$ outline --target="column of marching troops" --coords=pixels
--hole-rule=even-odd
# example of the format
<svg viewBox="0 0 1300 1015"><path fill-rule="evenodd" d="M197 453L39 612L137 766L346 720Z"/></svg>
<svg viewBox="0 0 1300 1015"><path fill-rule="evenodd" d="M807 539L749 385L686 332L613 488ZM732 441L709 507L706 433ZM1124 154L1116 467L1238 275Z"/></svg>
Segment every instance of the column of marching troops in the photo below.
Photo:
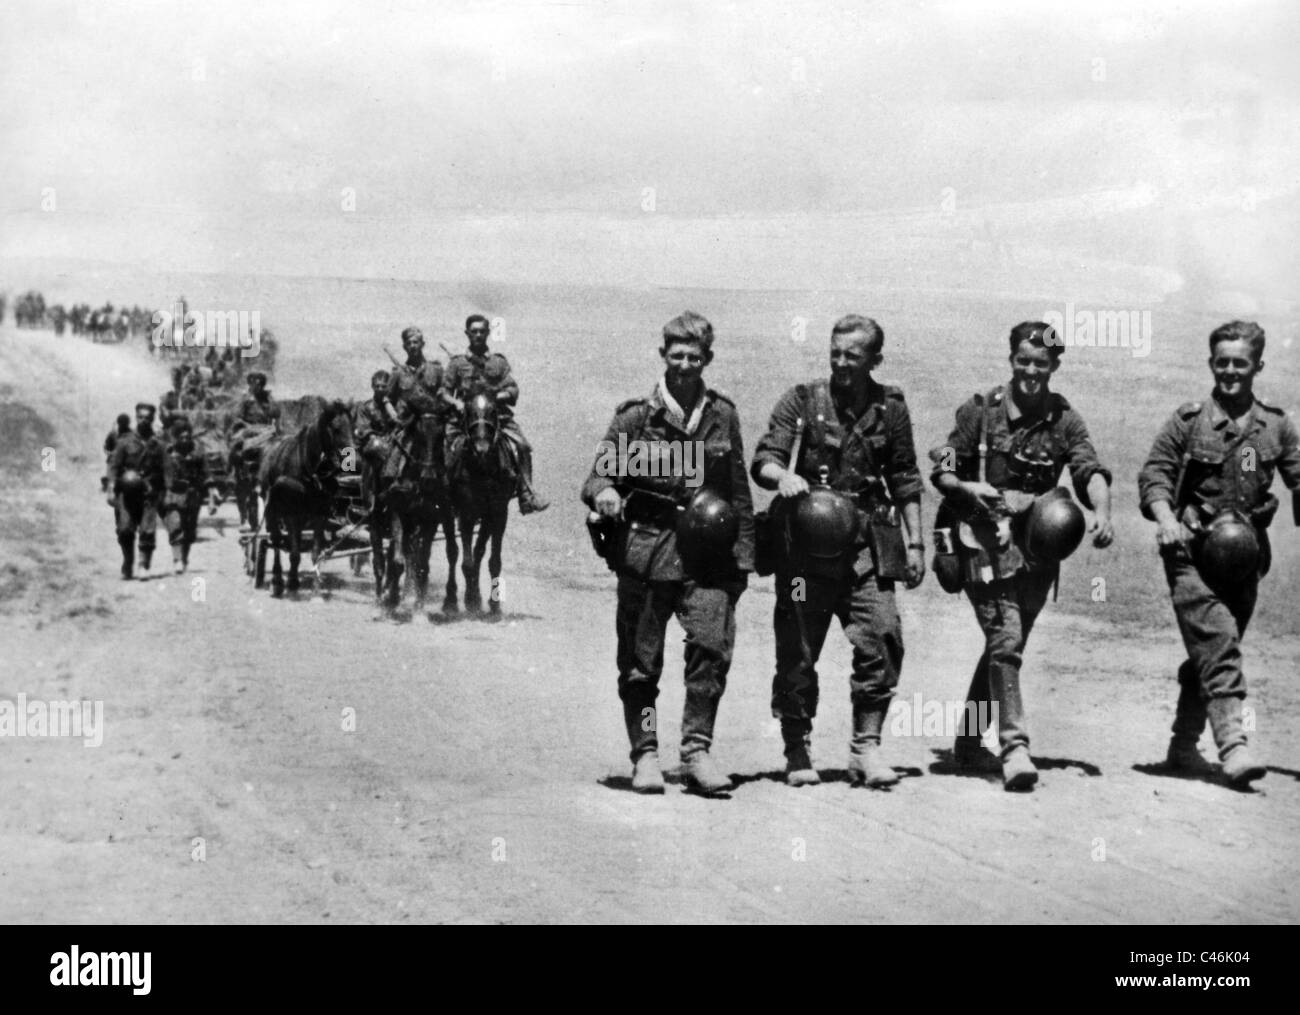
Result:
<svg viewBox="0 0 1300 1015"><path fill-rule="evenodd" d="M176 369L172 389L163 395L161 410L152 403L137 403L135 428L124 413L106 439L107 472L102 485L115 512L116 532L122 555L122 579L148 578L156 542L155 532L160 519L168 532L175 574L186 572L204 495L210 481L204 457L196 447L189 410L212 407L196 369ZM424 356L424 338L420 329L411 326L401 333L406 362L395 362L393 371L379 370L371 378L372 398L354 409L354 438L366 465L365 479L381 475L390 463L403 461L400 436L413 428L430 431L431 446L441 446L443 431L456 429L450 412L470 393L489 392L499 411L499 428L512 461L521 513L544 511L549 505L533 489L531 448L512 413L519 391L505 355L489 350L490 322L480 314L466 319L467 351L451 357L447 367ZM267 377L261 370L247 373L248 392L235 408L230 433L230 460L237 465L245 449L259 447L281 435L281 412L266 386ZM240 504L241 520L251 528L257 526L256 506ZM155 434L155 422L161 414L161 437Z"/></svg>
<svg viewBox="0 0 1300 1015"><path fill-rule="evenodd" d="M926 570L920 503L922 484L904 392L871 376L883 359L884 334L874 320L852 314L831 330L829 377L795 385L781 396L747 469L736 405L701 379L713 356L713 330L707 319L688 311L664 326L660 352L665 370L650 394L620 404L582 490L593 543L617 576L617 678L637 793L663 793L656 707L667 621L675 615L685 631L685 700L680 732L681 781L689 791L725 794L733 784L711 755L717 712L732 659L736 604L752 572L775 575L773 714L780 722L789 785L806 786L821 781L810 754L819 693L816 665L832 619L838 619L852 647L850 780L871 787L889 787L899 777L881 756L881 734L904 659L895 583L915 589ZM1101 464L1080 411L1050 386L1066 349L1049 324L1025 321L1008 335L1010 379L963 401L947 441L930 451L930 481L941 495L932 568L946 592L965 592L984 636L952 754L957 766L1000 774L1008 790L1030 790L1037 782L1019 683L1025 643L1066 558L1085 536L1085 516L1057 481L1068 466L1075 496L1093 511L1093 545L1106 548L1113 540L1109 470ZM1279 504L1269 490L1276 471L1290 490L1300 489L1300 439L1289 415L1254 394L1254 381L1264 367L1265 333L1255 323L1232 321L1209 335L1210 396L1181 405L1161 427L1138 478L1141 513L1157 524L1156 539L1187 655L1178 670L1178 702L1165 764L1177 772L1221 776L1244 787L1266 772L1247 742L1240 644L1270 561L1267 528ZM692 442L703 451L703 471L646 467L646 461L683 462L667 453ZM982 704L995 718L999 752L988 751L974 722ZM749 478L777 495L769 512L754 515ZM1215 768L1197 748L1208 723L1222 768Z"/></svg>

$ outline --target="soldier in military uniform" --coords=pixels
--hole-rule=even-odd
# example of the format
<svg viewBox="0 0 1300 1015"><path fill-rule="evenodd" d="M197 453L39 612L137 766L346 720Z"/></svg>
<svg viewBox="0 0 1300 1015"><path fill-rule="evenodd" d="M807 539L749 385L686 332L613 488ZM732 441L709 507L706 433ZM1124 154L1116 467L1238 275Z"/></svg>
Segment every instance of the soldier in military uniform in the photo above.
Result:
<svg viewBox="0 0 1300 1015"><path fill-rule="evenodd" d="M246 376L248 391L241 400L236 411L236 426L273 426L278 433L281 415L280 407L275 403L266 387L266 375L260 371L252 371Z"/></svg>
<svg viewBox="0 0 1300 1015"><path fill-rule="evenodd" d="M1063 467L1068 465L1076 496L1094 511L1094 546L1106 547L1114 540L1110 512L1110 472L1100 464L1082 417L1062 395L1050 390L1050 379L1059 367L1063 346L1057 333L1044 322L1021 322L1009 335L1011 383L971 397L957 409L956 425L945 445L932 449L932 481L947 503L944 509L965 520L988 520L998 543L991 549L997 565L966 581L964 588L987 642L968 689L966 716L979 715L978 703L998 703L1000 758L983 749L978 731L966 727L954 744L954 760L962 767L994 770L999 763L1007 790L1030 790L1039 777L1031 758L1020 688L1020 667L1027 638L1059 573L1059 564L1036 560L1022 549L1022 526L1038 496L1056 488Z"/></svg>
<svg viewBox="0 0 1300 1015"><path fill-rule="evenodd" d="M371 377L372 398L357 405L354 415L354 438L364 460L374 469L381 468L391 446L390 437L395 427L387 392L392 379L388 370L378 370Z"/></svg>
<svg viewBox="0 0 1300 1015"><path fill-rule="evenodd" d="M116 416L115 427L106 436L103 447L106 458L105 475L101 477L101 491L108 492L108 469L113 452L120 437L131 430L130 416L124 412Z"/></svg>
<svg viewBox="0 0 1300 1015"><path fill-rule="evenodd" d="M444 384L445 380L444 368L440 362L426 359L424 353L425 342L421 329L411 326L402 331L402 345L407 357L404 364L396 365L390 376L385 396L396 432L409 435L411 453L422 459L422 468L441 475L444 469L444 437L450 406ZM399 462L393 466L400 470Z"/></svg>
<svg viewBox="0 0 1300 1015"><path fill-rule="evenodd" d="M207 481L207 468L202 454L197 452L191 426L187 420L179 419L171 429L171 442L165 449L163 460L163 478L164 490L161 501L162 520L172 549L174 572L180 575L188 566L190 548L196 537L198 518Z"/></svg>
<svg viewBox="0 0 1300 1015"><path fill-rule="evenodd" d="M465 333L469 341L469 352L452 357L447 370L447 385L450 395L462 402L481 391L494 395L498 406L500 431L506 438L515 460L518 477L518 499L521 513L527 514L544 510L550 505L534 491L532 483L532 449L512 414L519 395L518 385L512 377L509 363L503 355L487 350L491 324L481 315L472 315L466 319ZM460 421L453 419L451 425L456 428Z"/></svg>
<svg viewBox="0 0 1300 1015"><path fill-rule="evenodd" d="M686 632L685 663L686 696L681 731L682 778L687 787L708 795L727 792L733 785L710 755L717 711L731 661L735 634L734 609L753 567L754 535L751 495L746 474L739 418L731 399L704 384L701 373L712 358L713 331L709 321L688 311L664 326L661 353L666 371L650 395L620 403L581 493L584 502L610 526L609 562L618 574L616 627L618 684L634 768L632 788L641 793L663 793L655 705L662 668L667 621L675 614Z"/></svg>
<svg viewBox="0 0 1300 1015"><path fill-rule="evenodd" d="M123 557L121 572L124 581L133 578L137 532L141 578L145 577L150 567L155 544L158 500L163 489L163 450L153 431L156 408L148 403L138 403L136 407L137 428L120 436L116 442L109 464L109 478L112 490L110 501L115 508L117 538Z"/></svg>
<svg viewBox="0 0 1300 1015"><path fill-rule="evenodd" d="M1211 770L1196 746L1209 720L1224 774L1234 784L1245 785L1264 776L1266 770L1249 748L1241 716L1247 689L1241 666L1240 644L1256 604L1259 578L1268 572L1271 554L1266 530L1279 504L1269 492L1276 471L1290 490L1300 489L1300 441L1295 424L1283 410L1256 397L1252 386L1264 366L1265 333L1256 323L1233 321L1214 330L1209 339L1213 391L1206 401L1184 403L1163 426L1139 475L1140 506L1145 517L1157 522L1157 537L1177 621L1189 657L1178 668L1179 694L1166 763L1176 769L1197 773ZM1240 518L1252 556L1237 575L1218 574L1204 551L1218 520L1224 516Z"/></svg>
<svg viewBox="0 0 1300 1015"><path fill-rule="evenodd" d="M791 387L778 401L754 457L751 474L761 487L780 491L771 515L782 545L776 565L776 666L772 695L772 714L781 721L789 785L811 785L821 781L809 755L819 693L816 667L832 618L838 618L853 649L851 687L853 729L848 768L851 780L875 787L891 786L899 778L879 755L882 725L898 681L903 655L902 630L893 592L898 578L914 589L924 578L924 552L920 508L923 483L917 464L909 413L902 390L873 380L870 372L882 362L883 331L874 320L854 314L841 318L832 328L830 357L831 377ZM822 532L802 530L794 521L798 500L809 496L812 483L834 489L852 524L835 544L821 546Z"/></svg>

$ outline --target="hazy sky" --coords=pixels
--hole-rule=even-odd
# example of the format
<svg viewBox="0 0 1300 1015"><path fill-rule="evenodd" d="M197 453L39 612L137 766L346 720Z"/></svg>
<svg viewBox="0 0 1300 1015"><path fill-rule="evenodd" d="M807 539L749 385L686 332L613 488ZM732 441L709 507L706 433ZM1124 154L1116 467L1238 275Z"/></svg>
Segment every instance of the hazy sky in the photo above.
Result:
<svg viewBox="0 0 1300 1015"><path fill-rule="evenodd" d="M1280 3L653 3L70 3L8 0L0 43L0 256L81 256L200 269L450 277L494 274L524 280L780 285L853 278L833 263L861 243L878 259L883 245L903 235L900 258L924 256L926 238L973 234L1208 275L1216 285L1291 296L1300 173L1300 4Z"/></svg>

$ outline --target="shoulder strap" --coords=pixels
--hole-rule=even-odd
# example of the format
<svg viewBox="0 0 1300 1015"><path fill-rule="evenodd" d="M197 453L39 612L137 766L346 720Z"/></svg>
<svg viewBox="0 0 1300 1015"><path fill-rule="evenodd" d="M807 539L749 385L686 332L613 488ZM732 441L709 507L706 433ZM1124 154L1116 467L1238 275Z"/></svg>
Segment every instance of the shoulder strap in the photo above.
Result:
<svg viewBox="0 0 1300 1015"><path fill-rule="evenodd" d="M828 383L824 378L818 378L811 386L805 426L811 426L813 440L817 448L821 448L825 442L827 417L835 419L835 410Z"/></svg>

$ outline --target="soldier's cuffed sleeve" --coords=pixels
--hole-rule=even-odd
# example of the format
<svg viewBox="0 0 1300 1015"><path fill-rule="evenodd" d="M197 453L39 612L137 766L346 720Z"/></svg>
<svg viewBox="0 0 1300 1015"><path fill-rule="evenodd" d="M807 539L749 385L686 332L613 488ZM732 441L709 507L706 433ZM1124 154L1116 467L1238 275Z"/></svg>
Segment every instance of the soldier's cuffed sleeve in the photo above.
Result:
<svg viewBox="0 0 1300 1015"><path fill-rule="evenodd" d="M889 458L885 470L891 499L897 503L919 498L923 488L923 482L918 466L909 410L901 394L891 398L891 404L895 404L894 411L890 413L890 428L888 438Z"/></svg>
<svg viewBox="0 0 1300 1015"><path fill-rule="evenodd" d="M1300 435L1291 416L1284 416L1280 428L1281 454L1276 464L1276 468L1287 488L1291 490L1300 490Z"/></svg>
<svg viewBox="0 0 1300 1015"><path fill-rule="evenodd" d="M739 533L733 548L738 570L751 573L754 569L755 535L753 504L746 470L740 421L737 413L732 412L730 425L731 503L739 517Z"/></svg>
<svg viewBox="0 0 1300 1015"><path fill-rule="evenodd" d="M1176 413L1166 421L1156 436L1149 454L1138 476L1139 504L1142 516L1153 521L1152 504L1163 501L1174 505L1177 480L1186 443L1186 432L1181 418Z"/></svg>
<svg viewBox="0 0 1300 1015"><path fill-rule="evenodd" d="M1068 456L1067 461L1075 493L1080 502L1089 508L1093 507L1088 491L1088 486L1093 476L1102 475L1109 487L1113 479L1111 472L1102 465L1090 438L1085 422L1077 413L1071 412L1066 423L1065 434L1068 445Z"/></svg>
<svg viewBox="0 0 1300 1015"><path fill-rule="evenodd" d="M775 484L761 476L763 465L774 463L784 469L791 466L790 455L802 427L803 406L805 401L803 386L799 385L786 391L777 402L770 417L768 430L757 444L750 472L756 483L767 489L775 489Z"/></svg>
<svg viewBox="0 0 1300 1015"><path fill-rule="evenodd" d="M519 395L519 391L517 383L513 377L509 364L505 357L497 354L495 358L497 362L493 364L494 369L487 371L487 379L493 390L498 401L512 407L516 405Z"/></svg>
<svg viewBox="0 0 1300 1015"><path fill-rule="evenodd" d="M972 398L958 408L954 427L945 443L930 449L929 456L934 466L930 475L931 482L936 483L938 476L943 473L954 472L960 479L968 481L978 479L980 418L984 408Z"/></svg>

